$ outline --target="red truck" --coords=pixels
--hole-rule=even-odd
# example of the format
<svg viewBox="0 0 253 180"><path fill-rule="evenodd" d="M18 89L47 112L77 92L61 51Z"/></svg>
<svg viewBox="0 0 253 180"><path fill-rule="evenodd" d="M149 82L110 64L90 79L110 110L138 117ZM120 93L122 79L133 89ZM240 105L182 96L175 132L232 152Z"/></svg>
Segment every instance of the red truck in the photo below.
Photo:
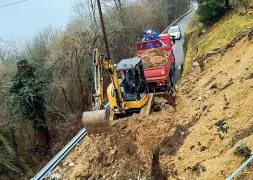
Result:
<svg viewBox="0 0 253 180"><path fill-rule="evenodd" d="M167 55L168 59L163 63L151 68L146 68L144 71L147 82L148 88L153 91L153 92L158 90L159 91L169 90L173 85L173 81L172 77L174 73L175 67L175 59L172 48L171 40L169 34L165 34L163 35L159 35L161 39L161 40L152 40L141 42L136 42L135 47L136 45L136 56L137 56L141 57L142 53L147 51L151 49L150 44L152 42L152 46L156 49L160 51L165 51ZM167 45L165 47L161 42L162 39ZM144 65L145 67L145 61L143 61Z"/></svg>

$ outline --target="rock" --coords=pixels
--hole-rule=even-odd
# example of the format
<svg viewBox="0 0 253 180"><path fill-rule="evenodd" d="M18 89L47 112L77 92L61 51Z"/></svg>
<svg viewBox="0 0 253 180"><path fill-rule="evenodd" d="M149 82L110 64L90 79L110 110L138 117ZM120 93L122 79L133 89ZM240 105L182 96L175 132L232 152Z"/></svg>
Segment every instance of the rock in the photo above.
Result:
<svg viewBox="0 0 253 180"><path fill-rule="evenodd" d="M249 31L248 36L248 40L251 41L253 36L253 29L252 29L250 30Z"/></svg>
<svg viewBox="0 0 253 180"><path fill-rule="evenodd" d="M192 66L195 67L201 66L200 65L198 61L194 61L196 62L193 62Z"/></svg>
<svg viewBox="0 0 253 180"><path fill-rule="evenodd" d="M208 148L206 146L202 146L200 149L200 152L202 152L206 150Z"/></svg>
<svg viewBox="0 0 253 180"><path fill-rule="evenodd" d="M195 146L196 145L192 145L190 148L191 151Z"/></svg>
<svg viewBox="0 0 253 180"><path fill-rule="evenodd" d="M110 137L108 136L106 139L106 147L108 148L112 147L112 141Z"/></svg>
<svg viewBox="0 0 253 180"><path fill-rule="evenodd" d="M114 161L116 156L116 150L114 149L113 148L110 152L110 153L106 162L107 165L111 165Z"/></svg>
<svg viewBox="0 0 253 180"><path fill-rule="evenodd" d="M117 178L118 170L115 170L117 171L113 174L112 178L113 176L113 179L116 179Z"/></svg>
<svg viewBox="0 0 253 180"><path fill-rule="evenodd" d="M201 107L199 107L195 108L196 111L201 109L199 108Z"/></svg>
<svg viewBox="0 0 253 180"><path fill-rule="evenodd" d="M209 51L207 54L207 56L209 56L213 55L217 53L216 51Z"/></svg>
<svg viewBox="0 0 253 180"><path fill-rule="evenodd" d="M74 162L69 162L69 164L67 164L71 167L74 167L75 166Z"/></svg>
<svg viewBox="0 0 253 180"><path fill-rule="evenodd" d="M53 171L49 173L48 173L45 178L47 179L60 180L61 178L61 174L57 171Z"/></svg>
<svg viewBox="0 0 253 180"><path fill-rule="evenodd" d="M203 86L206 87L216 79L213 75Z"/></svg>
<svg viewBox="0 0 253 180"><path fill-rule="evenodd" d="M127 124L126 123L122 123L121 127L119 128L124 129L128 128L127 127Z"/></svg>
<svg viewBox="0 0 253 180"><path fill-rule="evenodd" d="M161 105L161 107L165 107L165 102L162 102Z"/></svg>
<svg viewBox="0 0 253 180"><path fill-rule="evenodd" d="M227 88L228 87L233 84L233 81L230 80L230 81L222 85L219 89L219 91L221 91Z"/></svg>
<svg viewBox="0 0 253 180"><path fill-rule="evenodd" d="M247 80L253 79L253 73L249 75L246 79Z"/></svg>
<svg viewBox="0 0 253 180"><path fill-rule="evenodd" d="M64 161L62 165L64 166L62 167L66 167L69 163L68 161Z"/></svg>
<svg viewBox="0 0 253 180"><path fill-rule="evenodd" d="M156 112L160 111L161 110L161 106L157 105L156 104L153 108L153 111Z"/></svg>
<svg viewBox="0 0 253 180"><path fill-rule="evenodd" d="M241 14L242 16L248 14L245 12L240 12L240 16Z"/></svg>
<svg viewBox="0 0 253 180"><path fill-rule="evenodd" d="M211 85L209 89L216 89L217 87L217 83L213 83L215 84Z"/></svg>
<svg viewBox="0 0 253 180"><path fill-rule="evenodd" d="M224 97L225 104L223 108L223 110L229 109L228 108L229 104L230 104L227 98L226 99L226 95L222 96Z"/></svg>
<svg viewBox="0 0 253 180"><path fill-rule="evenodd" d="M206 110L208 106L204 105L202 107L202 111L205 111Z"/></svg>
<svg viewBox="0 0 253 180"><path fill-rule="evenodd" d="M107 165L111 165L114 161L115 156L111 154L110 154L106 162Z"/></svg>

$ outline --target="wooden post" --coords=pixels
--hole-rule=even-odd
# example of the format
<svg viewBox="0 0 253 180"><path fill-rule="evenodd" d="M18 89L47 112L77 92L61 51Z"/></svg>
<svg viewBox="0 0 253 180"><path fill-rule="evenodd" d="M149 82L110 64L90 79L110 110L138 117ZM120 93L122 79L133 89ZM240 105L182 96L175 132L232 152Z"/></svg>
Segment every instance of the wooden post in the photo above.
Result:
<svg viewBox="0 0 253 180"><path fill-rule="evenodd" d="M153 150L152 155L152 161L151 172L151 176L156 180L160 175L159 159L159 155L160 149L161 148L157 147Z"/></svg>
<svg viewBox="0 0 253 180"><path fill-rule="evenodd" d="M101 8L100 0L97 0L98 7L100 19L103 33L105 43L107 54L107 58L110 59L111 59L110 56L109 48L108 44L107 37L106 33L105 28L103 17L103 16Z"/></svg>

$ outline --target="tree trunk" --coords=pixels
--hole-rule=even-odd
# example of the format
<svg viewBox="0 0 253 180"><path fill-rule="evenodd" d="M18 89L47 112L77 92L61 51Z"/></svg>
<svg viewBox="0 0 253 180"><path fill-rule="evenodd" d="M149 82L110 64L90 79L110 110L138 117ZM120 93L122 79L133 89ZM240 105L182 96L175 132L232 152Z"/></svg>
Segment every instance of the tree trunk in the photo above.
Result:
<svg viewBox="0 0 253 180"><path fill-rule="evenodd" d="M163 173L160 167L159 159L159 155L160 149L161 148L157 147L153 150L152 155L152 160L151 171L151 175L154 180L166 180L167 178L166 174Z"/></svg>
<svg viewBox="0 0 253 180"><path fill-rule="evenodd" d="M153 151L152 155L152 159L151 172L151 176L155 178L156 180L157 178L158 177L160 172L159 171L159 156L160 148L155 148Z"/></svg>
<svg viewBox="0 0 253 180"><path fill-rule="evenodd" d="M37 140L39 149L38 152L45 155L49 155L51 149L50 144L50 137L48 127L46 122L46 118L42 109L43 108L38 108L41 110L37 110L37 118L35 119L38 119L37 125L35 127Z"/></svg>
<svg viewBox="0 0 253 180"><path fill-rule="evenodd" d="M244 6L245 8L246 13L248 13L248 9L246 5Z"/></svg>
<svg viewBox="0 0 253 180"><path fill-rule="evenodd" d="M225 2L226 10L229 11L231 7L230 4L229 0L225 0Z"/></svg>
<svg viewBox="0 0 253 180"><path fill-rule="evenodd" d="M45 127L46 126L42 126L38 128L37 128L35 133L37 138L38 142L39 149L38 152L43 154L44 155L49 155L51 147L50 144L50 138L49 131L47 126Z"/></svg>

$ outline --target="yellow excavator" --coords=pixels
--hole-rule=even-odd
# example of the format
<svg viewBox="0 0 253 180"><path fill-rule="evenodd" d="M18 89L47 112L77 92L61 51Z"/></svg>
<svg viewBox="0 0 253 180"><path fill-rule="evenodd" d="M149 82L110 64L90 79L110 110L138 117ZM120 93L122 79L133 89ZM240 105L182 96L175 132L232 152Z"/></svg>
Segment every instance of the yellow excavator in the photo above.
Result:
<svg viewBox="0 0 253 180"><path fill-rule="evenodd" d="M92 111L84 112L82 118L82 120L88 134L97 134L109 132L111 128L110 123L116 116L120 117L124 117L130 113L137 112L148 115L150 112L151 107L153 98L153 94L149 94L144 73L143 63L140 58L122 59L116 66L104 55L99 53L98 49L94 49L93 54L93 68L94 82L95 92L94 97L95 101ZM104 94L103 89L103 70L107 70L110 76L111 84L107 88L107 97L109 101L109 108L105 106Z"/></svg>

